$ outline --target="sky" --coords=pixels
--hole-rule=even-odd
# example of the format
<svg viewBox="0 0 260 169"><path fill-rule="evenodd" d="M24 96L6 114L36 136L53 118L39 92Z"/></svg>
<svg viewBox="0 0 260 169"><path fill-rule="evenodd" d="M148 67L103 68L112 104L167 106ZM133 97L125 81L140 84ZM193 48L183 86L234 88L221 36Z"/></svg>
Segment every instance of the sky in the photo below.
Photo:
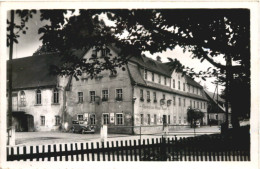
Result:
<svg viewBox="0 0 260 169"><path fill-rule="evenodd" d="M43 21L45 22L40 21L40 16L37 14L33 16L33 19L29 19L28 26L29 28L26 34L20 34L20 36L18 40L19 44L14 44L13 59L31 56L42 44L42 40L39 40L41 35L38 34L38 29L43 26L49 23L47 22L49 21ZM195 72L203 71L207 71L208 67L213 67L209 62L205 60L201 63L200 60L196 59L192 59L192 53L188 52L183 52L182 48L177 46L174 50L168 50L162 53L156 53L152 55L148 52L144 52L144 54L148 57L150 57L156 60L156 56L160 56L162 60L162 62L169 62L168 58L177 59L184 65L188 67L193 68ZM207 87L209 91L214 92L216 88L216 85L211 83L215 80L213 78L209 79L208 78L206 82L201 79L197 78L195 80L203 86ZM225 64L225 62L223 58L218 58L218 62ZM218 92L220 93L223 88L222 86L217 87L219 88ZM17 19L14 20L17 21Z"/></svg>

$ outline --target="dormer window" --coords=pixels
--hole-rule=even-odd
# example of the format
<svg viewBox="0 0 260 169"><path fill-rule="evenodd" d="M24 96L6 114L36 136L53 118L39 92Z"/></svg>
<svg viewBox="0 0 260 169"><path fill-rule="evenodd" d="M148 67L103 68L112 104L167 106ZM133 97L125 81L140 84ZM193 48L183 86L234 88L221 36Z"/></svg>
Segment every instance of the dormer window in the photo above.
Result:
<svg viewBox="0 0 260 169"><path fill-rule="evenodd" d="M152 73L152 80L154 83L154 73Z"/></svg>
<svg viewBox="0 0 260 169"><path fill-rule="evenodd" d="M97 50L95 49L92 50L92 55L95 55L97 58Z"/></svg>
<svg viewBox="0 0 260 169"><path fill-rule="evenodd" d="M107 54L107 53L106 49L102 49L101 52L101 57L105 57Z"/></svg>
<svg viewBox="0 0 260 169"><path fill-rule="evenodd" d="M167 83L167 79L168 78L164 77L164 82L165 86Z"/></svg>

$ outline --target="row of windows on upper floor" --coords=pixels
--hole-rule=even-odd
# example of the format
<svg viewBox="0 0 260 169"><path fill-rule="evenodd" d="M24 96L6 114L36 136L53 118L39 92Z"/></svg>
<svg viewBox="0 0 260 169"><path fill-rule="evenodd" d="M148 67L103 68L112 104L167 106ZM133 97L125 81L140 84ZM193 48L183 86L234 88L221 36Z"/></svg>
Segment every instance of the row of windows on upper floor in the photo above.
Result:
<svg viewBox="0 0 260 169"><path fill-rule="evenodd" d="M206 102L201 102L190 99L190 103L189 107L194 108L206 109ZM186 107L186 99L184 98L179 97L178 100L179 106L180 106L184 105L182 106ZM147 102L151 102L151 96L150 91L147 90L146 92L146 96ZM140 101L144 102L144 93L143 89L140 89ZM152 98L154 103L158 102L157 101L157 93L155 92L153 92L153 98ZM172 96L174 97L172 99L173 105L174 105L178 104L175 102L177 102L176 100L176 96ZM165 94L162 94L162 98L159 100L165 100L166 98ZM170 103L168 101L172 101L170 100L167 101L167 105L168 104ZM197 107L196 105L197 102Z"/></svg>
<svg viewBox="0 0 260 169"><path fill-rule="evenodd" d="M176 89L176 83L175 79L172 79L172 85L171 82L167 84L167 80L170 78L165 77L167 76L162 76L158 74L158 75L152 72L151 73L151 79L149 79L153 82L155 82L155 75L159 76L158 77L158 79L157 83L162 84L161 76L162 77L163 77L164 81L163 83L164 85L172 87L174 89L182 90L181 89L181 83L179 79L178 82L178 86ZM199 95L202 95L202 90L197 87L194 86L186 83L183 83L182 89L185 93L186 89L186 85L187 87L187 92ZM148 80L148 71L146 70L144 70L144 79L147 80Z"/></svg>
<svg viewBox="0 0 260 169"><path fill-rule="evenodd" d="M116 95L115 100L120 101L124 100L123 99L123 89L115 89L115 93ZM106 90L102 90L102 101L108 101L109 95L109 93L107 89ZM92 102L96 101L97 95L96 97L96 92L94 91L89 91L90 102ZM84 99L84 93L82 92L78 92L78 103L83 103Z"/></svg>
<svg viewBox="0 0 260 169"><path fill-rule="evenodd" d="M42 103L42 91L39 89L38 88L35 92L35 104L37 105L41 105ZM54 90L53 88L52 103L55 104L59 104L59 90L55 88ZM26 96L24 91L20 91L20 106L22 107L26 106Z"/></svg>

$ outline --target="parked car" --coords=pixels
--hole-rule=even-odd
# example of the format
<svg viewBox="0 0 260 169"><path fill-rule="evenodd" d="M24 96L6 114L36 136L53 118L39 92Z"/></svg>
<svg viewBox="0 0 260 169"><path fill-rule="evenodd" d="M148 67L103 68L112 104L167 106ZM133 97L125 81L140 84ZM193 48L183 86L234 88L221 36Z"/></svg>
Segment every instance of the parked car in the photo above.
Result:
<svg viewBox="0 0 260 169"><path fill-rule="evenodd" d="M74 133L82 133L82 134L86 133L90 133L94 134L95 132L95 127L92 125L87 124L87 122L86 121L82 121L74 120L73 122L72 120L72 124L71 131Z"/></svg>
<svg viewBox="0 0 260 169"><path fill-rule="evenodd" d="M198 121L196 121L196 127L200 127L200 122Z"/></svg>

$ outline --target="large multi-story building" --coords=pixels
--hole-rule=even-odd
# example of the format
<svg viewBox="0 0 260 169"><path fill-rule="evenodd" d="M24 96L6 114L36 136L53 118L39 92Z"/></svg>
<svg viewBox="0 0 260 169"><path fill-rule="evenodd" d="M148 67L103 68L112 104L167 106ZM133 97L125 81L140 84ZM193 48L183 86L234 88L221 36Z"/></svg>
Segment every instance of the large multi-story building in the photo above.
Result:
<svg viewBox="0 0 260 169"><path fill-rule="evenodd" d="M159 59L155 60L144 56L136 57L131 57L125 67L125 72L121 69L117 68L117 73L109 71L103 71L93 79L84 74L77 80L71 76L62 78L61 77L49 76L45 73L41 74L42 71L47 72L47 67L50 63L45 62L56 56L52 55L40 55L19 59L13 62L20 62L28 64L26 65L21 64L23 68L16 67L14 71L20 77L13 79L18 86L14 86L17 101L13 108L18 110L14 113L18 127L19 114L27 114L26 118L30 116L31 128L36 131L49 130L57 130L61 124L67 123L70 128L72 120L82 120L94 125L99 129L103 125L108 125L108 132L125 133L139 133L140 128L136 126L142 126L142 133L146 132L150 133L155 132L160 132L162 129L162 124L183 125L188 124L187 119L187 110L189 107L199 109L206 114L201 120L201 124L207 124L207 99L204 94L202 86L197 83L189 77L173 71L168 63L162 63ZM30 81L34 82L30 86L21 84L30 84L27 77L23 78L27 74L22 72L32 72L37 69ZM80 54L86 59L90 58L94 50L92 48L84 53ZM117 50L113 47L109 47L111 55L118 55ZM106 54L106 50L97 53L98 57L102 58ZM31 66L29 66L29 60L31 60ZM36 77L38 73L40 77Z"/></svg>

